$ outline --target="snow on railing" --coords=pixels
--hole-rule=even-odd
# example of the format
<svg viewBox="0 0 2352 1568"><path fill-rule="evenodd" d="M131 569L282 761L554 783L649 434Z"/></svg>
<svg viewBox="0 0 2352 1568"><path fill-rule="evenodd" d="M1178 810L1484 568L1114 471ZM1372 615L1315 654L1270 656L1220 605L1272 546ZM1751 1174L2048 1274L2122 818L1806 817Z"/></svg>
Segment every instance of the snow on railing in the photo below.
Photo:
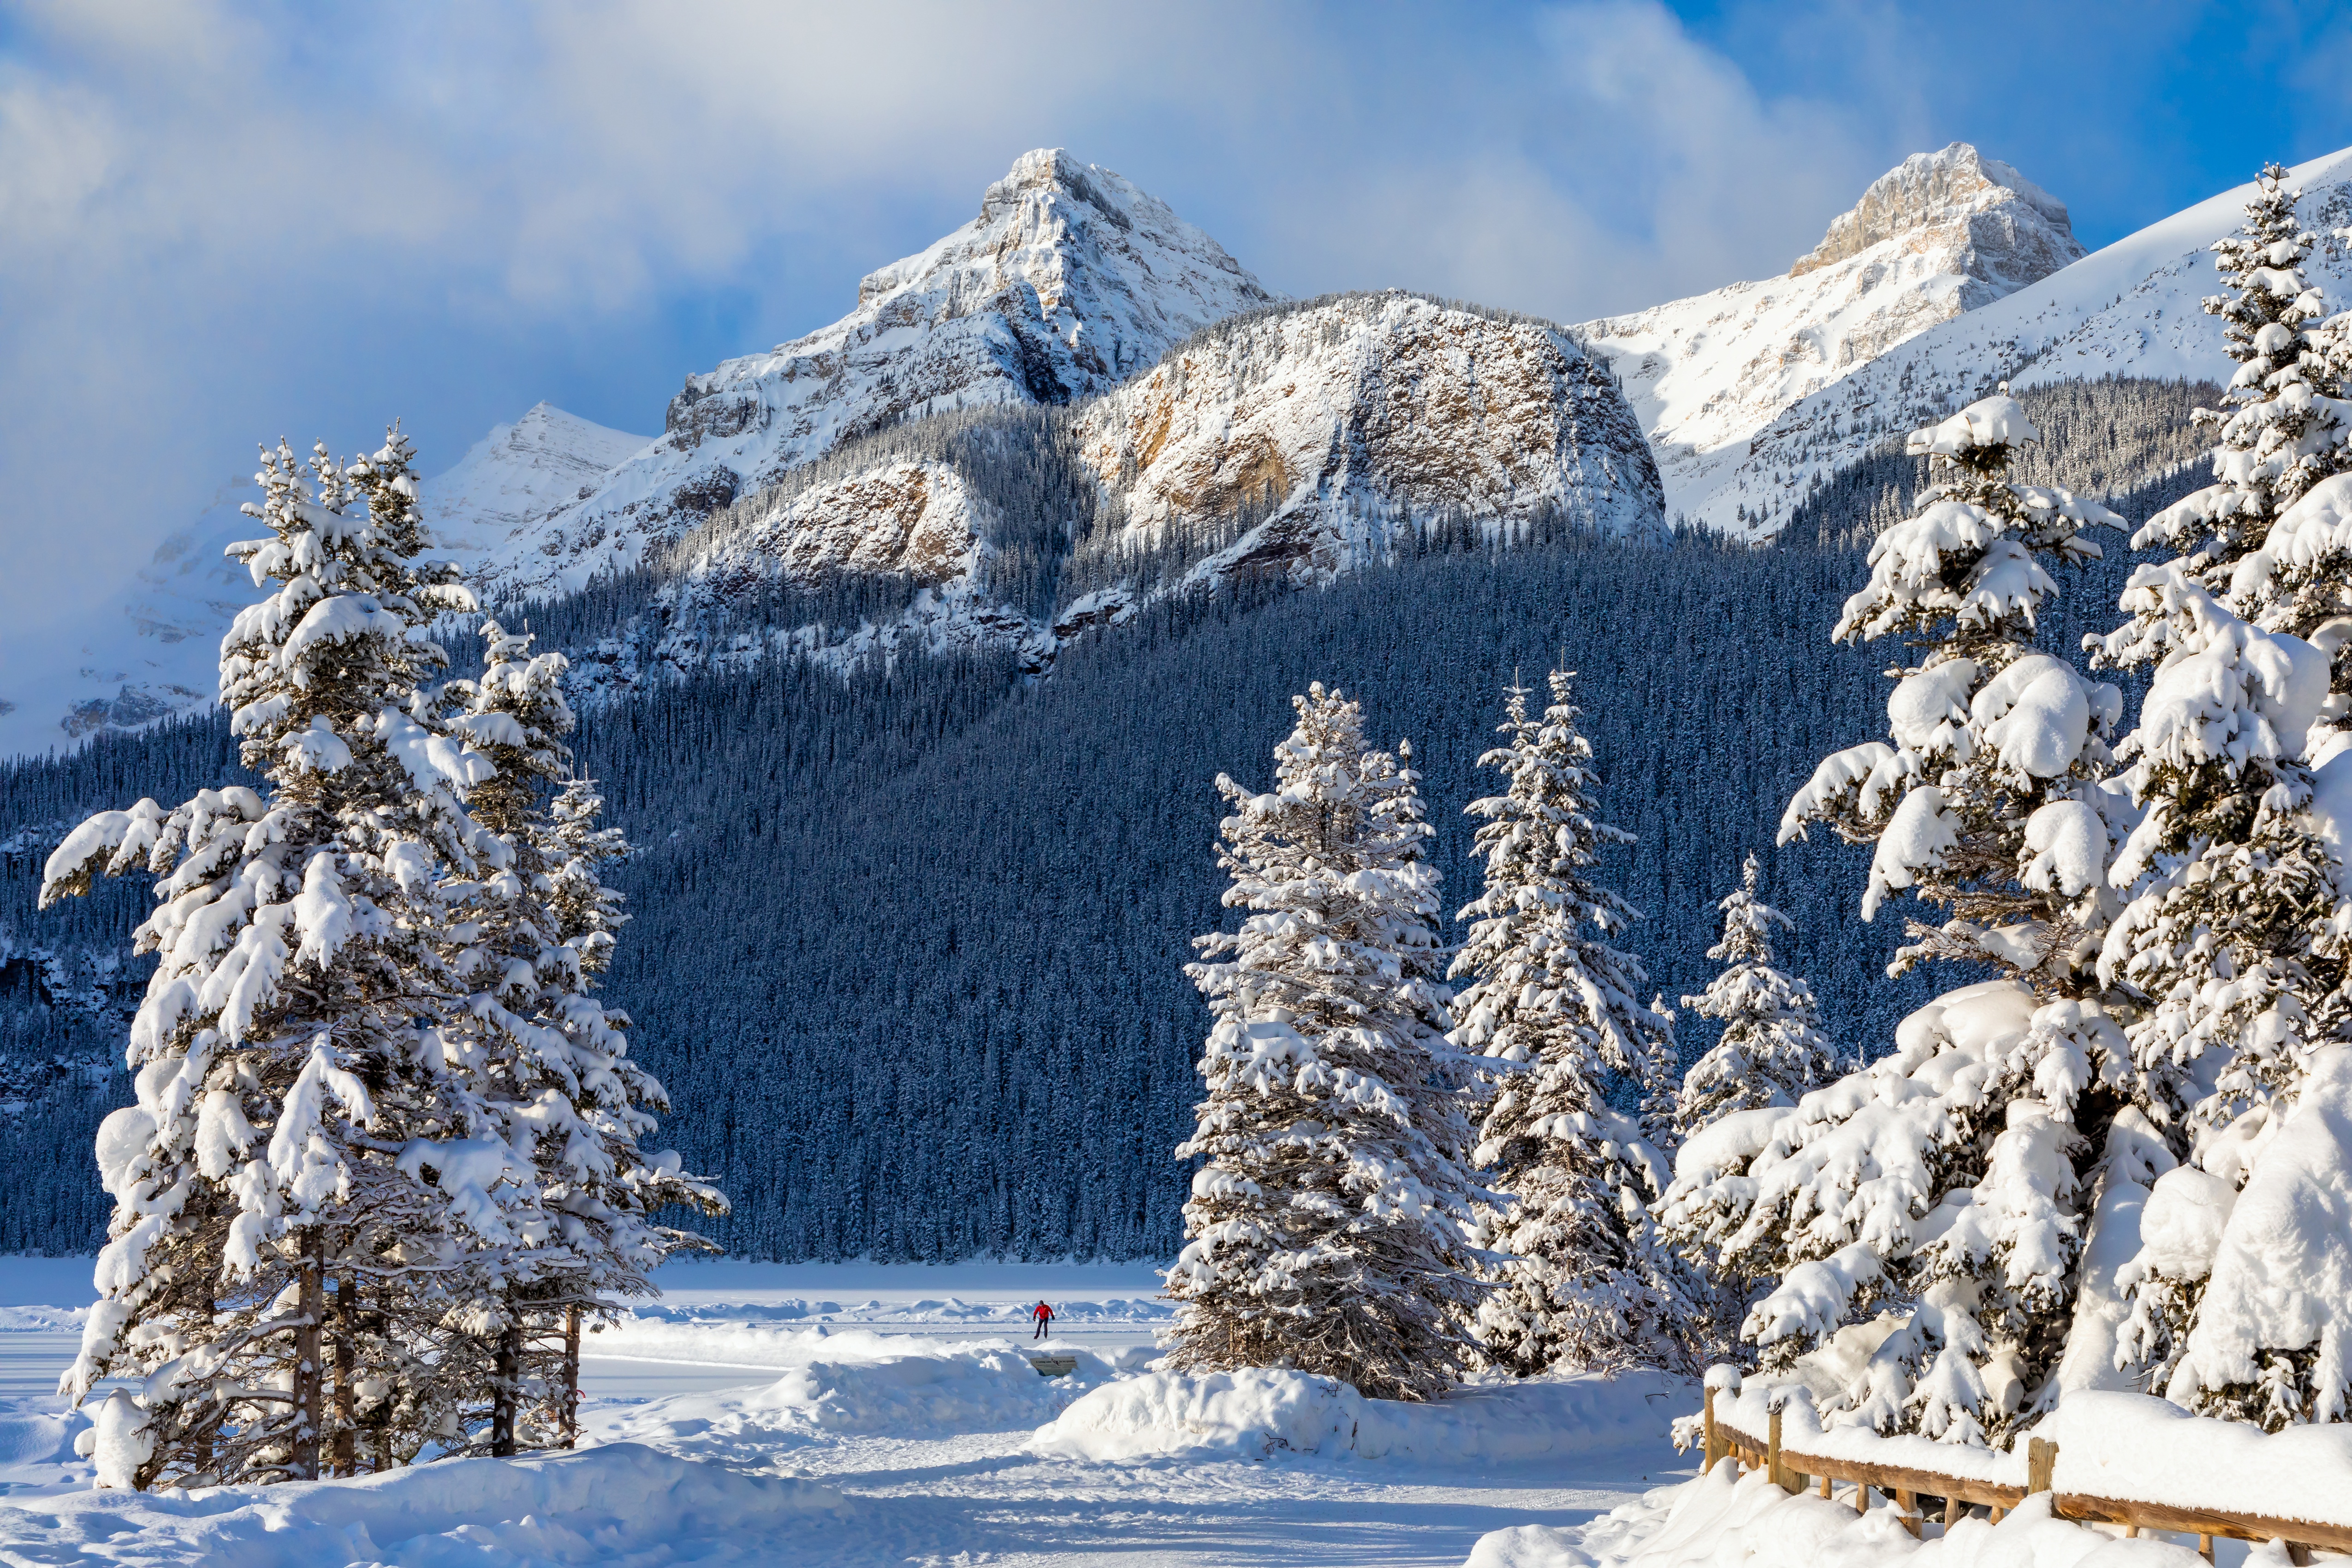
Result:
<svg viewBox="0 0 2352 1568"><path fill-rule="evenodd" d="M1848 1483L1857 1512L1867 1510L1874 1489L1891 1500L1908 1532L1922 1535L1925 1502L1941 1501L1945 1525L1956 1523L1969 1507L1985 1506L1995 1523L2035 1492L2051 1492L2053 1514L2078 1522L2119 1525L2129 1537L2147 1530L2198 1535L2200 1551L2210 1563L2215 1538L2285 1542L2292 1562L2308 1564L2315 1550L2352 1554L2352 1424L2304 1426L2270 1436L2242 1424L2192 1416L2158 1399L2127 1394L2080 1393L2069 1396L2018 1454L1847 1427L1824 1430L1801 1384L1740 1384L1719 1368L1708 1374L1700 1422L1707 1469L1723 1458L1763 1471L1790 1494L1811 1483L1828 1500L1835 1483Z"/></svg>

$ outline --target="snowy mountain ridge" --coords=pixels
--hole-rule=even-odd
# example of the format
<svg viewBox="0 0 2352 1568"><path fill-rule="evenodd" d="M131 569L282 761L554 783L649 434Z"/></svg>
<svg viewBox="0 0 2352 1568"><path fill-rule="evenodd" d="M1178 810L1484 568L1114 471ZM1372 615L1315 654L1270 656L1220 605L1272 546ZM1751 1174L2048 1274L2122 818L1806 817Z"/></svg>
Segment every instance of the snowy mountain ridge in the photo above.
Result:
<svg viewBox="0 0 2352 1568"><path fill-rule="evenodd" d="M1780 278L1740 283L1628 315L1587 321L1576 331L1610 359L1642 420L1664 480L1667 510L1722 526L1704 502L1740 464L1755 434L1791 404L1843 379L1917 333L1974 310L2084 256L2063 204L2006 164L1958 142L1937 153L1916 154L1870 185L1855 207L1832 221L1822 243Z"/></svg>
<svg viewBox="0 0 2352 1568"><path fill-rule="evenodd" d="M1047 668L1062 643L1160 595L1232 576L1276 577L1304 586L1391 557L1407 516L1475 519L1481 528L1536 522L1639 538L1664 532L1663 492L1635 418L1601 363L1553 324L1388 290L1262 308L1196 334L1119 390L1030 421L978 422L971 411L910 422L800 468L646 558L667 581L629 628L578 651L574 683L589 695L784 651L837 665L910 646L939 653L1006 648L1032 673ZM758 603L780 586L818 591L845 575L892 574L912 596L852 623L792 624ZM1056 474L1058 496L1028 490L992 500L963 469Z"/></svg>
<svg viewBox="0 0 2352 1568"><path fill-rule="evenodd" d="M2254 188L2251 182L2161 220L2011 294L1919 332L1787 407L1752 435L1743 450L1722 449L1702 468L1666 463L1670 505L1696 522L1742 537L1769 537L1812 486L1910 429L1932 423L2006 380L2015 388L2108 376L2200 380L2225 379L2229 366L2219 321L2202 312L2201 300L2222 290L2210 247L2239 226ZM2352 222L2352 148L2295 165L2289 181L2302 189L2301 221L2319 237L2304 271L2336 310L2352 306L2352 248L2336 231Z"/></svg>
<svg viewBox="0 0 2352 1568"><path fill-rule="evenodd" d="M852 312L817 331L689 377L667 411L665 436L629 458L484 567L482 586L492 599L541 595L578 586L598 572L644 561L648 547L677 540L713 511L848 439L940 411L994 405L1058 405L1108 390L1204 324L1276 298L1209 237L1121 175L1048 148L1026 153L983 195L979 216L923 250L867 275Z"/></svg>

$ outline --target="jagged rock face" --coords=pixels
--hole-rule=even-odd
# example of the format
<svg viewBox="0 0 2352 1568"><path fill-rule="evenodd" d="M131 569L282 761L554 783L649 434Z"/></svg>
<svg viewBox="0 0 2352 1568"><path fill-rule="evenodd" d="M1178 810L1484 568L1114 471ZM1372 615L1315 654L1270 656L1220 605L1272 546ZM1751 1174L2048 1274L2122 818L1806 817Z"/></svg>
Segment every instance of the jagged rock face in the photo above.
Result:
<svg viewBox="0 0 2352 1568"><path fill-rule="evenodd" d="M944 465L899 460L833 482L747 505L698 538L687 574L723 595L731 582L778 577L812 584L832 572L898 574L933 589L970 582L982 555L977 501L959 474Z"/></svg>
<svg viewBox="0 0 2352 1568"><path fill-rule="evenodd" d="M1051 150L1029 153L985 193L978 217L924 251L868 275L851 314L810 335L690 377L667 411L666 435L542 526L544 561L523 562L517 581L533 592L580 583L603 567L639 560L647 547L677 539L713 511L848 439L912 417L972 405L1064 403L1098 394L1155 362L1167 348L1209 322L1275 298L1209 237L1118 174Z"/></svg>
<svg viewBox="0 0 2352 1568"><path fill-rule="evenodd" d="M1984 159L1974 146L1956 142L1937 153L1915 154L1872 184L1855 207L1833 219L1822 244L1790 268L1791 278L1820 270L1893 239L1909 251L1942 251L1958 260L1963 309L1973 309L2046 276L2087 254L2074 236L2066 206L2001 161Z"/></svg>
<svg viewBox="0 0 2352 1568"><path fill-rule="evenodd" d="M2007 166L1956 142L1939 153L1915 155L1872 184L1856 207L1834 220L1822 244L1782 278L1740 284L1629 315L1591 321L1579 331L1613 363L1650 438L1664 481L1668 511L1744 529L1744 519L1715 517L1707 499L1748 455L1748 443L1782 411L1922 332L2043 278L2083 256L2062 204Z"/></svg>
<svg viewBox="0 0 2352 1568"><path fill-rule="evenodd" d="M1164 543L1168 531L1243 525L1247 531L1203 564L1211 572L1277 569L1304 577L1342 571L1383 552L1398 510L1520 519L1550 503L1610 533L1643 533L1662 523L1658 475L1632 412L1606 370L1563 331L1536 321L1501 320L1400 293L1347 297L1247 319L1208 332L1080 416L1085 458L1123 505L1125 526L1112 545L1127 552Z"/></svg>

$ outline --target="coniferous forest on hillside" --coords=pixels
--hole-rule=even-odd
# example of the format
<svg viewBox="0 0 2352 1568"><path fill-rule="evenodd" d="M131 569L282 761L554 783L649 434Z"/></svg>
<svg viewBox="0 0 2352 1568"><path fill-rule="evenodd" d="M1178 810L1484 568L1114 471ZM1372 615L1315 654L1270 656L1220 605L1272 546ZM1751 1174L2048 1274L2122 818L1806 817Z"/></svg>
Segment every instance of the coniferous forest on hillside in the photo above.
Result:
<svg viewBox="0 0 2352 1568"><path fill-rule="evenodd" d="M772 1258L1167 1256L1178 1246L1186 1173L1169 1153L1190 1128L1206 1008L1183 971L1194 936L1220 926L1216 775L1264 789L1266 750L1290 725L1289 696L1320 679L1361 701L1371 738L1412 741L1430 806L1447 913L1476 895L1463 805L1496 784L1475 766L1501 717L1502 688L1566 659L1602 780L1602 809L1638 840L1604 857L1602 872L1647 918L1625 939L1670 1006L1707 983L1721 899L1750 849L1764 852L1764 891L1796 921L1783 957L1819 994L1828 1033L1846 1051L1884 1052L1895 1022L1948 978L1884 979L1902 914L1861 921L1853 900L1869 852L1814 839L1771 848L1782 807L1822 754L1871 735L1882 721L1887 650L1832 645L1837 607L1866 574L1862 551L1796 529L1780 547L1743 552L1689 537L1662 547L1564 538L1506 548L1470 529L1433 525L1410 557L1306 593L1247 584L1159 604L1066 649L1046 679L1023 679L1009 658L902 658L841 675L799 662L704 675L585 709L577 752L637 851L610 874L634 912L606 995L637 1018L635 1050L677 1100L661 1135L733 1198L732 1214L701 1225L727 1250ZM0 770L0 1022L18 1114L0 1124L0 1159L34 1176L0 1190L0 1250L88 1251L101 1240L108 1205L86 1154L99 1119L130 1096L119 1053L122 1019L151 962L128 957L147 896L132 878L35 915L40 864L56 829L90 810L242 780L223 721L185 723ZM2042 645L2069 650L2110 625L2126 563L2120 534L2104 563L2069 575ZM2189 470L2117 503L2136 521L2202 478ZM1682 1009L1678 1046L1686 1063L1708 1048L1714 1026ZM594 605L543 606L542 626L601 625Z"/></svg>

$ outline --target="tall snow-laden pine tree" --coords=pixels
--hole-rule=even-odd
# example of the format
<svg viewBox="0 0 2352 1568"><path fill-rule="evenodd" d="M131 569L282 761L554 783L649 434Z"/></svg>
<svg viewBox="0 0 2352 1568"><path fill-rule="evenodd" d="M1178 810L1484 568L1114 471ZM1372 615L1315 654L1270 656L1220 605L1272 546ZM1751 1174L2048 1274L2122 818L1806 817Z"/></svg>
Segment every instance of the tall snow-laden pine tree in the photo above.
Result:
<svg viewBox="0 0 2352 1568"><path fill-rule="evenodd" d="M1697 1016L1721 1021L1724 1026L1717 1045L1693 1063L1683 1078L1675 1117L1678 1142L1728 1112L1794 1105L1804 1094L1842 1076L1846 1065L1822 1029L1819 1009L1809 984L1774 966L1771 928L1790 926L1789 918L1758 896L1760 859L1751 852L1743 864L1742 886L1718 903L1725 918L1722 939L1706 954L1727 966L1701 994L1682 999Z"/></svg>
<svg viewBox="0 0 2352 1568"><path fill-rule="evenodd" d="M1360 707L1318 684L1294 701L1298 724L1276 749L1276 789L1257 795L1220 775L1217 786L1234 810L1223 823L1218 861L1233 877L1223 902L1245 911L1239 931L1200 938L1203 953L1231 957L1188 966L1216 1019L1199 1068L1209 1091L1179 1158L1202 1157L1185 1211L1187 1243L1167 1279L1179 1307L1169 1354L1180 1369L1283 1366L1339 1377L1373 1397L1430 1398L1444 1391L1465 1364L1459 1322L1477 1296L1463 1239L1470 1186L1462 1163L1468 1138L1445 1029L1447 996L1438 979L1437 876L1429 864L1414 773L1392 754L1365 748Z"/></svg>
<svg viewBox="0 0 2352 1568"><path fill-rule="evenodd" d="M2314 486L2347 467L2352 409L2343 399L2343 322L2326 322L2322 295L2302 274L2315 238L2295 218L2300 192L2287 186L2285 169L2273 163L2262 172L2241 231L2215 243L2216 267L2231 291L2204 300L2204 311L2223 319L2226 353L2239 364L2220 409L2197 411L2219 436L2211 458L2215 483L2156 514L2133 539L2136 549L2167 545L2179 552L2176 574L2204 587L2231 612L2265 628L2310 637L2325 621L2352 609L2344 591L2345 557L2314 559L2282 539L2277 550L2265 550L2282 516ZM2131 620L2096 644L2100 659L2126 666L2160 658L2175 635L2192 632L2189 615L2167 590L2167 569L2153 567L2136 572L2124 602Z"/></svg>
<svg viewBox="0 0 2352 1568"><path fill-rule="evenodd" d="M530 1447L568 1447L575 1436L580 1335L583 1319L609 1311L619 1298L651 1294L647 1273L672 1249L703 1245L689 1234L649 1223L653 1211L677 1203L722 1211L716 1189L681 1173L676 1154L643 1152L636 1141L656 1125L646 1108L665 1105L660 1086L627 1056L626 1018L592 995L623 916L597 867L626 850L616 831L594 826L600 803L585 781L565 780L571 759L564 740L576 722L561 688L567 663L560 653L530 655L528 637L509 636L495 620L486 623L484 676L445 688L450 727L491 758L499 771L469 794L467 805L501 849L497 874L453 887L467 916L451 967L467 985L465 1059L510 1150L535 1173L541 1203L530 1220L484 1242L474 1254L486 1331L468 1346L486 1365L472 1385L485 1391L478 1444L496 1456Z"/></svg>
<svg viewBox="0 0 2352 1568"><path fill-rule="evenodd" d="M101 1175L118 1204L80 1354L63 1384L79 1400L102 1377L141 1378L138 1393L110 1396L98 1456L103 1485L293 1479L357 1468L359 1429L373 1428L373 1462L413 1451L446 1420L427 1341L462 1281L469 1222L513 1201L507 1165L477 1158L480 1097L445 1051L439 1023L449 1016L445 883L477 868L484 838L458 795L488 776L491 763L441 730L418 688L446 659L424 629L438 611L471 605L462 588L412 559L424 542L408 446L395 430L374 458L338 466L320 448L305 479L286 445L262 454L260 517L271 536L235 548L270 596L238 615L222 647L222 690L247 765L267 777L269 791L207 790L169 814L150 802L90 818L47 862L42 901L86 891L95 872L155 871L157 910L138 931L138 948L160 957L130 1037L138 1103L109 1117L97 1140Z"/></svg>
<svg viewBox="0 0 2352 1568"><path fill-rule="evenodd" d="M2002 1440L2054 1402L2097 1173L2115 1142L2144 1136L2163 1108L2136 1068L2122 1031L2098 1003L2093 964L2114 902L2104 883L2117 804L2103 784L2120 695L2030 646L2040 606L2056 589L2047 567L2096 555L2079 530L2113 515L2061 489L2008 484L2002 476L2011 447L2035 436L2021 409L2003 394L1911 437L1910 451L1937 458L1943 481L1873 545L1871 582L1844 606L1840 639L1909 634L1925 650L1889 698L1891 743L1873 742L1829 757L1788 807L1783 842L1819 820L1876 847L1863 910L1902 888L1952 914L1940 928L1916 924L1896 969L1931 956L1991 964L2007 977L1952 991L1904 1022L1894 1055L1784 1108L1728 1113L1686 1142L1660 1215L1669 1232L1734 1275L1780 1282L1749 1310L1740 1331L1779 1371L1889 1305L1901 1314L1895 1331L1853 1350L1860 1367L1820 1402L1829 1421L1973 1443Z"/></svg>
<svg viewBox="0 0 2352 1568"><path fill-rule="evenodd" d="M1636 1121L1611 1108L1603 1095L1613 1081L1660 1093L1674 1057L1671 1016L1638 1000L1648 981L1638 961L1607 942L1637 918L1622 898L1593 880L1598 847L1632 838L1592 816L1591 746L1578 731L1568 672L1549 676L1552 701L1539 719L1528 716L1525 688L1508 689L1504 744L1479 759L1506 775L1506 793L1474 802L1475 850L1486 866L1483 893L1457 917L1474 922L1450 976L1467 980L1457 999L1456 1046L1486 1058L1496 1084L1475 1160L1502 1202L1482 1212L1482 1229L1500 1258L1496 1287L1478 1307L1478 1337L1489 1359L1526 1376L1559 1363L1591 1371L1690 1364L1689 1325L1700 1316L1700 1288L1656 1236L1647 1208L1662 1189L1666 1164Z"/></svg>

